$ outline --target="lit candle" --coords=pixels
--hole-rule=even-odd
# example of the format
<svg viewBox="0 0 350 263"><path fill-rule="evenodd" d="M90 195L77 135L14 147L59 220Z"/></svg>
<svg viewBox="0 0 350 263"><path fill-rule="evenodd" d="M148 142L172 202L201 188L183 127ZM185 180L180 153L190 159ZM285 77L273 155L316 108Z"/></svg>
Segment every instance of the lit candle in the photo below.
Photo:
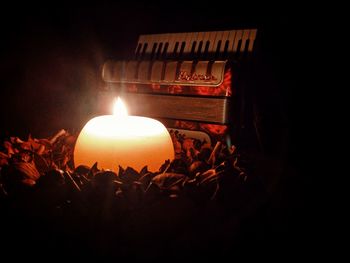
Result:
<svg viewBox="0 0 350 263"><path fill-rule="evenodd" d="M119 97L114 106L114 115L109 115L99 116L92 119L84 126L77 139L74 151L74 160L76 168L80 164L91 166L97 161L99 169L108 169L118 171L118 166L125 168L129 166L139 171L147 164L149 171L158 171L162 164L169 159L174 159L174 150L171 138L165 126L160 122L154 119L137 116L128 116L126 108Z"/></svg>

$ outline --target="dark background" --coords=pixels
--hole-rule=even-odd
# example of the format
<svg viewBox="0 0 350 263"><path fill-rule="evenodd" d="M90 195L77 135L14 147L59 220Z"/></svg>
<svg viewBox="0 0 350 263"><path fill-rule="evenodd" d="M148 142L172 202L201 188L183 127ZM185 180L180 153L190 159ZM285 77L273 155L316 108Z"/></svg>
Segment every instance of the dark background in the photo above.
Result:
<svg viewBox="0 0 350 263"><path fill-rule="evenodd" d="M122 3L102 3L98 4L60 2L52 5L34 4L9 5L2 8L1 23L1 48L0 81L2 97L1 110L1 121L2 125L1 136L20 133L24 136L30 132L35 136L47 136L61 128L73 129L78 128L88 119L92 109L90 93L97 89L100 84L101 65L109 58L129 58L134 50L139 35L147 33L182 32L220 30L226 30L238 28L258 28L260 37L259 54L264 78L262 84L267 93L274 97L270 102L277 103L287 115L294 112L292 94L297 84L296 77L301 76L300 53L304 44L301 40L305 27L296 7L288 6L281 8L277 6L266 7L242 6L229 6L223 2L210 4L200 3L140 3L136 2ZM290 120L294 116L289 115L285 118Z"/></svg>
<svg viewBox="0 0 350 263"><path fill-rule="evenodd" d="M216 2L209 4L202 2L194 4L176 2L150 3L129 2L125 3L102 3L97 4L56 2L48 4L16 4L6 5L1 9L0 24L1 35L0 50L0 84L1 100L0 107L1 139L11 136L19 136L25 139L30 132L34 137L49 137L61 128L77 132L94 114L93 96L101 83L100 76L102 63L110 58L128 58L133 53L139 34L154 33L225 30L240 28L258 28L259 36L257 60L259 60L261 88L260 92L265 94L263 106L265 131L265 141L273 143L274 137L268 134L278 135L281 130L285 135L280 148L271 148L269 154L273 156L282 155L273 165L282 173L280 183L268 207L252 223L255 227L250 234L255 237L260 236L255 242L264 242L268 239L273 240L272 245L298 242L297 250L304 246L313 238L312 205L307 191L310 178L304 177L301 172L305 164L301 147L305 141L303 127L305 101L300 94L303 77L307 69L308 58L305 54L312 37L308 33L309 24L300 6L239 6L234 3Z"/></svg>

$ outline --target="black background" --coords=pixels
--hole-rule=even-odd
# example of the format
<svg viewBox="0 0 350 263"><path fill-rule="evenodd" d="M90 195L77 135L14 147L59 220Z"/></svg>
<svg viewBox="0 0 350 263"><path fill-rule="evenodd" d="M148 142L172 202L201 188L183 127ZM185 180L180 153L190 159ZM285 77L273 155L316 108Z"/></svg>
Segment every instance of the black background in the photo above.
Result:
<svg viewBox="0 0 350 263"><path fill-rule="evenodd" d="M312 207L306 190L310 179L302 177L300 171L304 165L300 147L304 141L302 125L305 118L304 106L305 102L299 91L303 87L302 80L307 68L308 59L306 55L311 38L308 34L309 22L300 6L287 5L283 6L239 6L234 3L217 2L183 3L179 2L141 3L131 2L119 3L102 2L98 4L57 2L45 4L16 4L6 5L1 9L0 24L1 33L0 64L0 82L1 102L0 107L1 139L15 135L25 138L30 133L35 137L48 137L61 128L76 132L93 114L93 94L101 83L100 76L102 63L110 58L128 58L133 53L139 34L151 33L182 32L222 30L241 28L259 28L259 57L261 72L262 89L266 90L266 120L273 135L281 129L289 131L283 145L284 149L272 149L272 155L277 155L282 152L287 160L281 185L267 211L268 215L256 218L255 227L260 236L254 243L270 240L272 245L281 244L290 248L297 243L296 252L305 246L313 237ZM272 139L267 135L267 141ZM263 218L264 222L257 222Z"/></svg>
<svg viewBox="0 0 350 263"><path fill-rule="evenodd" d="M129 58L136 46L138 35L146 33L181 32L219 30L226 30L234 28L258 28L261 40L259 53L266 81L264 89L272 95L279 93L275 99L284 109L287 114L294 112L292 94L299 76L302 75L300 62L303 58L299 53L305 44L301 41L305 28L301 13L293 6L280 7L231 6L223 2L207 4L203 3L140 3L136 2L122 3L103 3L97 4L60 2L51 5L39 4L15 4L2 8L1 25L1 59L0 78L2 97L1 110L2 136L17 133L24 135L30 132L35 136L47 135L63 127L71 129L84 123L92 115L89 94L100 85L101 64L109 58Z"/></svg>

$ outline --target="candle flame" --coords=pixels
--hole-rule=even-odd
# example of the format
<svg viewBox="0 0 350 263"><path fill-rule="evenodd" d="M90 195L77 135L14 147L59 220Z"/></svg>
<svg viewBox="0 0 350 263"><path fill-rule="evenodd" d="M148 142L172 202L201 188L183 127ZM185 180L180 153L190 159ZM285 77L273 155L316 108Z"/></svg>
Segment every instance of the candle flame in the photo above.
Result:
<svg viewBox="0 0 350 263"><path fill-rule="evenodd" d="M118 97L115 102L114 104L113 115L119 117L124 117L128 116L128 113L125 105L121 99L122 98Z"/></svg>

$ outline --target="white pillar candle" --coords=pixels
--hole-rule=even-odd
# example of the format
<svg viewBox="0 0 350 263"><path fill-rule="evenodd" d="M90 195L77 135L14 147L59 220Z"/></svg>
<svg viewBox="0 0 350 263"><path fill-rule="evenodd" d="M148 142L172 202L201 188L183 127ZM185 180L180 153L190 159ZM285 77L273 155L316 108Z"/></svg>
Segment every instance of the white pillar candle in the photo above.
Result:
<svg viewBox="0 0 350 263"><path fill-rule="evenodd" d="M126 108L119 97L114 107L114 115L109 115L99 116L92 119L84 126L77 139L74 151L74 162L76 167L79 165L87 165L91 167L97 161L99 169L109 169L117 172L119 166L125 168L129 166L139 171L147 164L149 171L158 171L161 166L165 161L174 159L174 150L172 141L170 135L164 125L160 122L154 119L137 116L128 116Z"/></svg>

